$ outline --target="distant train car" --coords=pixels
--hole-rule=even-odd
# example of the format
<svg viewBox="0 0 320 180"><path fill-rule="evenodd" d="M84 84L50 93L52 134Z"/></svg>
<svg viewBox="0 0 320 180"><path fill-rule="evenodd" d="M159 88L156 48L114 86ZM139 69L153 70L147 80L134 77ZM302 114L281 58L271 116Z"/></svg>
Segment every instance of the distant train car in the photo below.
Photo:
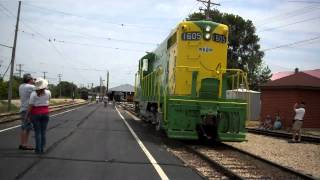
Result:
<svg viewBox="0 0 320 180"><path fill-rule="evenodd" d="M88 99L89 94L87 90L81 90L80 93L80 98L85 100L89 100Z"/></svg>
<svg viewBox="0 0 320 180"><path fill-rule="evenodd" d="M236 88L240 88L240 84L246 85L246 75L243 71L236 69L227 69L228 26L208 21L187 21L179 23L168 37L163 41L155 51L148 53L139 60L139 65L135 83L135 96L136 112L144 119L151 122L156 125L156 129L163 128L169 138L182 139L196 139L203 138L212 139L220 141L241 141L245 140L245 129L246 109L247 103L242 100L232 100L226 99L226 90Z"/></svg>

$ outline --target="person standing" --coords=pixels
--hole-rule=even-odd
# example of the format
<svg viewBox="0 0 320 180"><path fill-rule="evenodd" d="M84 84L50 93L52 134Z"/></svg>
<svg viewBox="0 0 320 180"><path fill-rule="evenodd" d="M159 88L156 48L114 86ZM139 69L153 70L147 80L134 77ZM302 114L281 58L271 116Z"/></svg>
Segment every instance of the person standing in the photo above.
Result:
<svg viewBox="0 0 320 180"><path fill-rule="evenodd" d="M32 130L32 126L31 124L28 120L28 116L27 114L30 96L32 92L35 88L34 83L34 81L31 75L32 74L24 74L23 77L23 82L19 87L19 95L21 104L20 108L21 120L21 127L20 140L20 144L18 148L22 150L32 150L34 149L32 146L28 145L28 141L31 128Z"/></svg>
<svg viewBox="0 0 320 180"><path fill-rule="evenodd" d="M35 133L35 140L36 144L35 149L35 153L40 154L44 153L44 149L46 142L46 131L49 119L49 101L51 97L51 92L47 89L48 85L48 81L42 78L37 78L36 82L35 83L35 88L36 90L31 93L29 104L29 112L31 116L31 121L33 125Z"/></svg>
<svg viewBox="0 0 320 180"><path fill-rule="evenodd" d="M305 103L303 102L299 103L301 104L296 103L293 108L295 112L293 127L292 126L293 133L291 142L296 143L294 142L301 142L301 130L303 122L303 120L305 113ZM298 140L296 141L296 136L298 136Z"/></svg>

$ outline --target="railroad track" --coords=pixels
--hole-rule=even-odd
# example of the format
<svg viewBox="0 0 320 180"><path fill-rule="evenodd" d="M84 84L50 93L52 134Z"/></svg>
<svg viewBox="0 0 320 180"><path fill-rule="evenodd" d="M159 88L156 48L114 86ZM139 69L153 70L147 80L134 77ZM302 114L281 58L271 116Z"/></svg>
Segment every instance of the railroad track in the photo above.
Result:
<svg viewBox="0 0 320 180"><path fill-rule="evenodd" d="M7 123L21 119L20 114L21 113L16 112L15 113L11 113L1 114L0 117L0 124ZM50 106L49 109L50 112L56 112L64 109L68 109L74 107L80 106L82 105L89 104L86 102L84 103L71 103L59 105L54 106Z"/></svg>
<svg viewBox="0 0 320 180"><path fill-rule="evenodd" d="M200 145L197 143L192 142L192 144L179 141L172 140L165 140L167 144L171 141L176 141L173 143L169 143L170 144L180 144L182 148L174 148L174 150L169 150L171 151L187 164L192 166L193 169L195 169L210 179L219 179L226 177L232 179L316 179L315 177L281 165L268 160L245 151L223 143L220 143L214 146ZM121 107L126 110L135 115L133 105L120 104ZM204 164L211 166L211 172L208 172L209 170L202 171L202 169L207 169ZM198 161L204 161L207 163L200 162ZM189 154L185 152L186 150Z"/></svg>
<svg viewBox="0 0 320 180"><path fill-rule="evenodd" d="M223 172L225 175L232 179L316 179L315 177L308 175L287 167L285 167L252 154L242 150L233 147L222 143L215 147L211 147L200 145L185 145L186 149L190 152L196 154L208 163L214 168L216 168Z"/></svg>
<svg viewBox="0 0 320 180"><path fill-rule="evenodd" d="M279 137L288 139L292 138L292 134L288 133L280 132L265 130L258 129L254 128L246 128L248 132L256 134L265 135L275 137ZM320 137L310 136L302 135L301 137L302 141L314 143L320 143Z"/></svg>

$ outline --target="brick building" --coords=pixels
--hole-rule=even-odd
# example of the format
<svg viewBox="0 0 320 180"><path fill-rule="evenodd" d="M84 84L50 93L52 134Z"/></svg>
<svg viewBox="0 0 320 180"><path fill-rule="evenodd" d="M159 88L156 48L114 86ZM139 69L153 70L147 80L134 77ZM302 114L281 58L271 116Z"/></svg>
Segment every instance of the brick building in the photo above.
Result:
<svg viewBox="0 0 320 180"><path fill-rule="evenodd" d="M305 101L306 105L306 112L304 120L303 128L320 128L320 69L308 71L298 72L298 71L291 73L281 73L280 78L273 78L274 80L267 83L261 86L261 120L264 120L268 114L274 118L275 113L279 112L282 119L284 128L290 127L294 116L293 105L297 102Z"/></svg>

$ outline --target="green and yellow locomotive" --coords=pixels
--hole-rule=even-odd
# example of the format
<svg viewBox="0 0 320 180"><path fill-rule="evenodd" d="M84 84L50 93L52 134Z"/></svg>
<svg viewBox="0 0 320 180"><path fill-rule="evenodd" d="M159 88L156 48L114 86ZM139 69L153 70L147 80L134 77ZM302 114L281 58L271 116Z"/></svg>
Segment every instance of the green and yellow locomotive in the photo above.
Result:
<svg viewBox="0 0 320 180"><path fill-rule="evenodd" d="M245 140L245 124L247 103L245 101L232 99L226 99L226 90L240 87L241 82L246 82L246 75L243 71L236 69L226 69L227 64L228 32L228 26L208 21L187 21L179 23L165 41L161 43L155 51L148 53L140 59L135 82L135 100L137 113L146 120L156 124L157 129L163 128L169 138L182 139L198 139L204 137L221 141L241 141Z"/></svg>

